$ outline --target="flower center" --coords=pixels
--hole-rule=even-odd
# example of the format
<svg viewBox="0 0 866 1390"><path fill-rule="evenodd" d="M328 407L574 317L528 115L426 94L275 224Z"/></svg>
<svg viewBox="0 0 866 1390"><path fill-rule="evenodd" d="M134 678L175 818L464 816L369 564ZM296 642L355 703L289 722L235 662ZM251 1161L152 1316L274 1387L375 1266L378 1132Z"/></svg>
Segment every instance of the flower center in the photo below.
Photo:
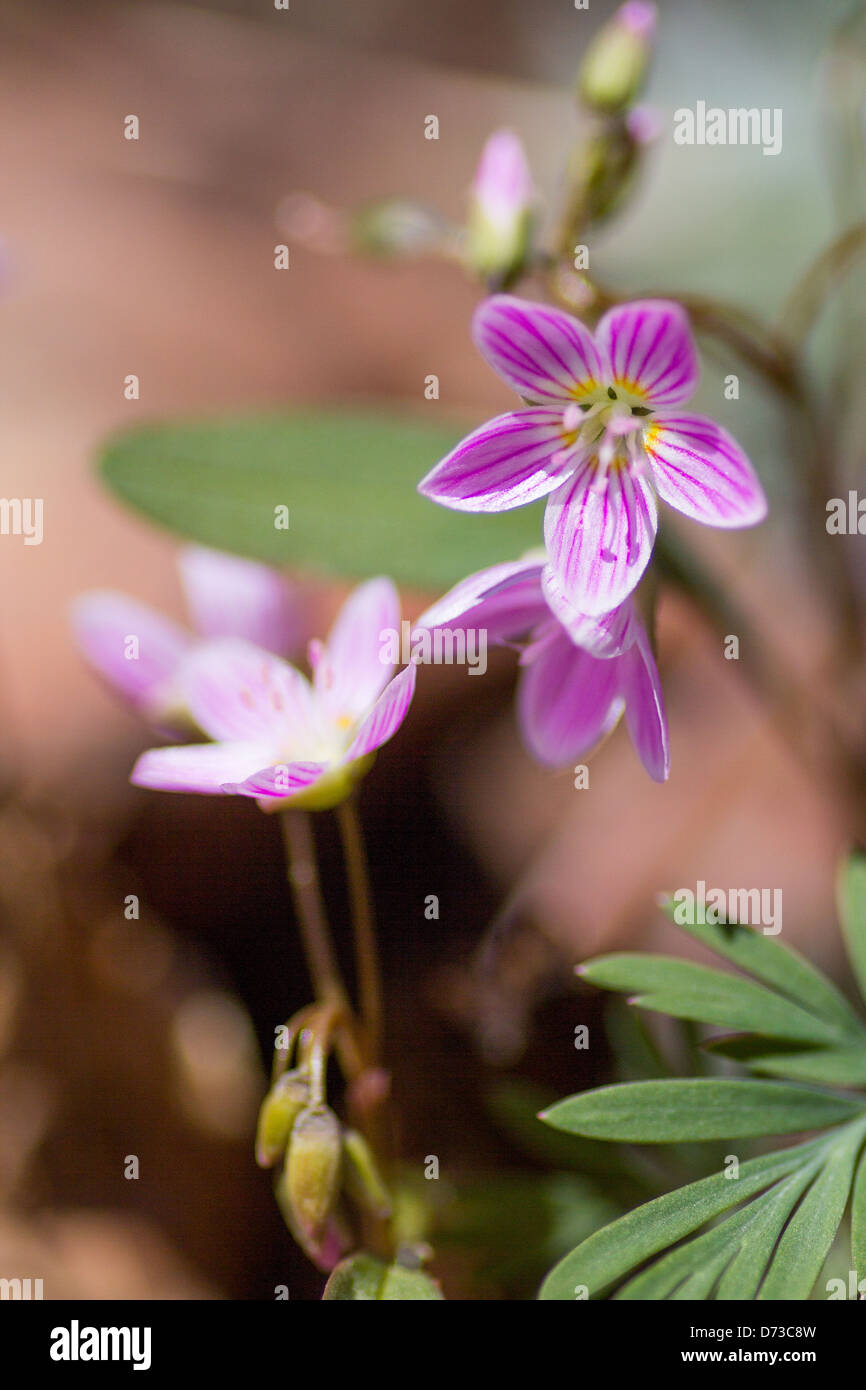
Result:
<svg viewBox="0 0 866 1390"><path fill-rule="evenodd" d="M562 429L562 449L557 457L568 456L585 460L595 471L592 489L601 492L606 485L607 474L611 469L625 467L639 474L644 466L643 434L652 412L631 392L621 387L608 386L599 390L590 400L582 404L570 403L563 412Z"/></svg>

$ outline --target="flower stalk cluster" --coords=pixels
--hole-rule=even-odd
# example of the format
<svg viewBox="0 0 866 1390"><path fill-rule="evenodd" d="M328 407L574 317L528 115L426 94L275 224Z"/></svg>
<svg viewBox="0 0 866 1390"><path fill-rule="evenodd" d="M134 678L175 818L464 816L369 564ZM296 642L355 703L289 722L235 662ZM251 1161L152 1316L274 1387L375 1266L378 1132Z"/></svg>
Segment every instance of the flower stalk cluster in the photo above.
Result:
<svg viewBox="0 0 866 1390"><path fill-rule="evenodd" d="M275 1050L274 1079L260 1109L256 1140L256 1161L264 1168L278 1167L275 1191L281 1211L295 1239L319 1268L330 1271L353 1244L347 1202L361 1215L382 1223L391 1215L392 1203L367 1140L358 1129L345 1128L326 1101L327 1064L334 1031L340 1020L340 1009L313 1005L287 1024L283 1041Z"/></svg>

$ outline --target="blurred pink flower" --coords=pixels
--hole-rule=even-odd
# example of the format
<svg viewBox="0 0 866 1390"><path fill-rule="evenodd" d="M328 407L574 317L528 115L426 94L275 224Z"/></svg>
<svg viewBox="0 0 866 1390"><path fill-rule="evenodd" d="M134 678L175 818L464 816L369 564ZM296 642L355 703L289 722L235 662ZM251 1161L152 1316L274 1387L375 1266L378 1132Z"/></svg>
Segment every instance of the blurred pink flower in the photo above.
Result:
<svg viewBox="0 0 866 1390"><path fill-rule="evenodd" d="M153 608L119 592L106 590L84 593L72 604L72 627L78 645L91 666L149 722L164 730L189 730L190 718L181 694L179 677L182 664L197 646L197 638ZM177 561L189 613L199 639L235 635L283 656L293 655L303 644L305 624L298 590L280 574L266 566L228 554L193 546L183 549Z"/></svg>
<svg viewBox="0 0 866 1390"><path fill-rule="evenodd" d="M383 634L400 630L399 597L391 581L380 577L361 586L350 595L339 614L326 643L310 643L312 683L294 667L246 641L226 637L201 644L183 663L181 677L184 698L197 726L215 742L151 750L140 757L130 778L135 785L170 791L255 797L263 810L280 810L287 804L322 810L341 801L371 765L372 756L402 725L414 693L416 669L412 663L393 676L394 665L382 659Z"/></svg>

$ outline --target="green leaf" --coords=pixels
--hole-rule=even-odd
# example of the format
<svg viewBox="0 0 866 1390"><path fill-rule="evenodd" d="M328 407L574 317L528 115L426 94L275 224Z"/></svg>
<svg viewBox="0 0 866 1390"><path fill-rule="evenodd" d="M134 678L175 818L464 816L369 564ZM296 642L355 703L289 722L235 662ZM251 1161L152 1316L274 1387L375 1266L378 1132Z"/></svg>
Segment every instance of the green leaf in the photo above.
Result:
<svg viewBox="0 0 866 1390"><path fill-rule="evenodd" d="M773 1043L750 1034L729 1036L710 1039L703 1044L708 1052L724 1056L741 1063L754 1072L796 1080L850 1088L866 1087L866 1046L812 1048L779 1041Z"/></svg>
<svg viewBox="0 0 866 1390"><path fill-rule="evenodd" d="M866 1279L866 1148L861 1155L855 1180L852 1201L851 1224L852 1262L859 1281Z"/></svg>
<svg viewBox="0 0 866 1390"><path fill-rule="evenodd" d="M101 464L103 479L118 497L173 532L203 544L278 565L356 580L385 572L401 583L427 590L442 590L475 569L515 557L542 540L541 516L537 507L521 508L495 516L470 515L440 507L416 493L417 482L460 438L461 429L330 409L325 413L239 417L136 428L112 438L104 448ZM275 529L275 508L289 508L289 529Z"/></svg>
<svg viewBox="0 0 866 1390"><path fill-rule="evenodd" d="M726 1290L724 1298L752 1298L768 1264L780 1231L792 1208L820 1166L820 1159L813 1158L804 1168L776 1184L723 1222L663 1256L647 1269L627 1282L616 1294L617 1300L659 1300L667 1298L708 1298L720 1275ZM744 1289L753 1285L752 1292L731 1293L732 1287ZM696 1278L700 1280L702 1273L708 1275L699 1292ZM735 1184L738 1178L728 1178Z"/></svg>
<svg viewBox="0 0 866 1390"><path fill-rule="evenodd" d="M731 923L710 924L683 920L685 906L667 897L660 904L675 923L716 953L798 1003L807 1010L847 1031L864 1032L864 1022L853 1010L841 992L797 952L748 926Z"/></svg>
<svg viewBox="0 0 866 1390"><path fill-rule="evenodd" d="M419 1270L411 1270L397 1264L393 1264L387 1267L378 1295L379 1300L394 1301L442 1301L444 1297L437 1282Z"/></svg>
<svg viewBox="0 0 866 1390"><path fill-rule="evenodd" d="M814 1176L820 1165L815 1161L776 1185L772 1191L752 1203L753 1221L743 1232L742 1238L732 1260L724 1272L715 1293L716 1301L754 1300L790 1212Z"/></svg>
<svg viewBox="0 0 866 1390"><path fill-rule="evenodd" d="M674 1016L782 1038L817 1042L838 1040L840 1029L758 984L722 971L670 957L622 953L597 958L581 968L582 977L603 987L636 994L635 1004Z"/></svg>
<svg viewBox="0 0 866 1390"><path fill-rule="evenodd" d="M814 1088L791 1086L772 1081L720 1079L716 1078L676 1079L605 1086L566 1098L549 1109L541 1118L556 1128L600 1139L649 1143L772 1135L822 1128L864 1113L864 1104Z"/></svg>
<svg viewBox="0 0 866 1390"><path fill-rule="evenodd" d="M841 867L837 883L838 908L843 936L850 961L862 995L866 1000L866 856L859 853L852 853Z"/></svg>
<svg viewBox="0 0 866 1390"><path fill-rule="evenodd" d="M736 1182L721 1171L642 1205L586 1239L552 1269L538 1294L542 1300L574 1300L577 1287L587 1287L590 1297L595 1296L652 1255L674 1244L716 1217L802 1167L827 1147L827 1138L823 1136L783 1151L769 1154L742 1163Z"/></svg>
<svg viewBox="0 0 866 1390"><path fill-rule="evenodd" d="M331 1273L323 1294L324 1301L393 1301L442 1300L443 1296L437 1283L420 1271L408 1269L396 1264L388 1265L376 1257L365 1253L356 1253L341 1261Z"/></svg>
<svg viewBox="0 0 866 1390"><path fill-rule="evenodd" d="M823 1168L786 1227L758 1296L762 1300L802 1300L808 1297L820 1273L845 1211L851 1187L855 1164L863 1142L866 1125L860 1124L851 1127L835 1146Z"/></svg>
<svg viewBox="0 0 866 1390"><path fill-rule="evenodd" d="M327 1282L322 1296L324 1301L368 1301L377 1299L379 1289L386 1267L382 1261L371 1255L362 1253L351 1255L340 1262L333 1270Z"/></svg>

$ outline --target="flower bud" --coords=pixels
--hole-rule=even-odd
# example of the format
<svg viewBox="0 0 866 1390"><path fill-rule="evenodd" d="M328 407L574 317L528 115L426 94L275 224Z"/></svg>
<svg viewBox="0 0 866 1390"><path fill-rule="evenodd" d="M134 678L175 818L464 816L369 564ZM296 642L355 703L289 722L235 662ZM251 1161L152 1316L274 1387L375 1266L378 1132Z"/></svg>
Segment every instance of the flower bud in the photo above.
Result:
<svg viewBox="0 0 866 1390"><path fill-rule="evenodd" d="M521 142L510 130L501 130L490 136L483 150L474 181L467 227L466 258L472 269L487 279L495 277L500 285L507 285L525 261L529 243L533 197L531 174Z"/></svg>
<svg viewBox="0 0 866 1390"><path fill-rule="evenodd" d="M291 1213L298 1227L309 1236L318 1236L324 1231L339 1191L341 1164L341 1130L337 1118L329 1108L321 1105L304 1109L296 1120L290 1138L285 1175L285 1191Z"/></svg>
<svg viewBox="0 0 866 1390"><path fill-rule="evenodd" d="M264 1098L259 1114L256 1141L256 1161L263 1168L272 1167L285 1153L294 1124L300 1113L309 1103L309 1084L295 1072L282 1075Z"/></svg>
<svg viewBox="0 0 866 1390"><path fill-rule="evenodd" d="M581 101L589 108L604 114L612 114L624 110L641 91L652 54L652 46L657 15L656 6L640 0L628 0L600 30L589 45L578 73L578 91Z"/></svg>
<svg viewBox="0 0 866 1390"><path fill-rule="evenodd" d="M391 1212L391 1198L377 1169L372 1152L363 1136L356 1130L345 1130L343 1137L344 1177L347 1190L356 1203L378 1217L386 1218Z"/></svg>

